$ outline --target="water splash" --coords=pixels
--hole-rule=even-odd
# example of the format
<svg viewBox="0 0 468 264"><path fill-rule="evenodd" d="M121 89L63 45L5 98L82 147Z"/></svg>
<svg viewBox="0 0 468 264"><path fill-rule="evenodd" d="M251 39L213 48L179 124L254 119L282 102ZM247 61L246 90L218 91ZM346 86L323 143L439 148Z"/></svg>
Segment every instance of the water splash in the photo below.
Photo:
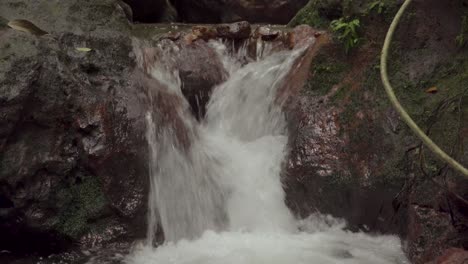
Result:
<svg viewBox="0 0 468 264"><path fill-rule="evenodd" d="M277 92L284 84L285 78L305 49L298 49L290 51L272 52L271 47L264 47L252 58L248 57L247 45L234 50L222 42L211 42L211 46L218 52L227 71L230 75L227 81L215 88L208 105L205 119L198 123L189 111L188 105L182 95L176 69L163 59L171 51L159 48L159 61L140 58L140 62L160 85L152 90L149 96L153 98L147 118L148 130L147 137L150 147L151 192L149 198L149 210L148 243L137 248L125 261L132 264L167 263L279 263L364 263L375 264L406 263L398 238L386 236L374 237L363 234L343 231L343 225L320 217L296 221L284 203L284 193L280 179L281 166L286 154L287 132L285 118L277 99ZM151 246L158 222L162 227L166 242L156 249ZM161 100L170 107L161 107Z"/></svg>
<svg viewBox="0 0 468 264"><path fill-rule="evenodd" d="M150 151L150 162L149 166L150 182L148 225L148 232L147 239L150 246L154 241L158 225L162 227L166 241L176 241L183 238L194 238L200 236L206 229L219 230L225 225L224 194L217 177L223 167L216 152L211 145L200 140L199 124L191 113L188 102L184 99L181 89L181 82L178 75L177 66L173 58L178 49L171 41L160 43L158 47L150 48L137 47L137 63L149 74L158 85L148 85L149 111L146 116L147 128L147 139Z"/></svg>

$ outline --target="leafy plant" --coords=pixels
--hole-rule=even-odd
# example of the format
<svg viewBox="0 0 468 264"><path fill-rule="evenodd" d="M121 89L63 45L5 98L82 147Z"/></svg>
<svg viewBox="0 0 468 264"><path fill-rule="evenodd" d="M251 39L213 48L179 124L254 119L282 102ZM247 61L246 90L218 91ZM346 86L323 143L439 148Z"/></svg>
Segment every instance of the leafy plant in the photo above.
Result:
<svg viewBox="0 0 468 264"><path fill-rule="evenodd" d="M371 11L377 10L378 15L379 14L382 14L386 7L386 4L384 0L376 0L372 2L371 2L368 7L367 10L368 13L373 12Z"/></svg>
<svg viewBox="0 0 468 264"><path fill-rule="evenodd" d="M376 15L380 16L387 21L389 21L393 20L394 14L396 13L398 6L398 1L392 0L373 0L368 4L364 14L367 15Z"/></svg>
<svg viewBox="0 0 468 264"><path fill-rule="evenodd" d="M360 20L357 18L350 20L346 18L340 18L331 22L331 27L332 31L336 34L338 38L344 45L347 54L351 49L357 47L360 41L358 31L359 26L360 28Z"/></svg>

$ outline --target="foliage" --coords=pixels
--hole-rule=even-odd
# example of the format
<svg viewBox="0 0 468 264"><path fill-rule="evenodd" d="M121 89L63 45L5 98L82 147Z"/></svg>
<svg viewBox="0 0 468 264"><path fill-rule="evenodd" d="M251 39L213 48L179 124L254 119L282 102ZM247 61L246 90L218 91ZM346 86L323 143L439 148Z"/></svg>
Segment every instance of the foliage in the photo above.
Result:
<svg viewBox="0 0 468 264"><path fill-rule="evenodd" d="M359 18L349 19L341 17L343 18L331 21L331 27L332 31L336 34L338 38L344 45L346 53L349 53L350 50L358 45L360 41L358 30L360 26L360 22Z"/></svg>
<svg viewBox="0 0 468 264"><path fill-rule="evenodd" d="M468 41L468 16L463 16L462 19L461 31L459 35L456 38L456 42L459 47L461 47L465 46Z"/></svg>
<svg viewBox="0 0 468 264"><path fill-rule="evenodd" d="M368 5L367 12L369 13L375 10L376 10L378 14L382 14L386 7L386 4L384 0L376 0L372 2Z"/></svg>
<svg viewBox="0 0 468 264"><path fill-rule="evenodd" d="M367 2L365 10L363 14L365 16L370 16L376 18L377 18L388 23L390 23L393 19L399 7L398 1L392 0L368 0L370 1L365 1ZM407 18L411 13L413 12L407 12Z"/></svg>
<svg viewBox="0 0 468 264"><path fill-rule="evenodd" d="M105 206L106 202L105 198L101 190L101 184L98 179L89 177L81 183L68 188L64 188L58 193L58 197L61 203L61 208L64 208L60 213L58 218L54 224L62 233L71 237L77 238L89 229L88 220L96 216L102 209Z"/></svg>

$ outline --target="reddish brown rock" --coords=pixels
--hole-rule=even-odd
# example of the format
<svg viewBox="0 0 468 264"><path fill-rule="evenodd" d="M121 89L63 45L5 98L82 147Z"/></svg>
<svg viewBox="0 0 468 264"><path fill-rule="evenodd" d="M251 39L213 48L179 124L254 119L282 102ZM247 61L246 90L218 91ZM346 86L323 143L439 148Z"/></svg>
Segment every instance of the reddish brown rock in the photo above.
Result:
<svg viewBox="0 0 468 264"><path fill-rule="evenodd" d="M134 63L130 56L132 47L129 38L116 36L104 39L98 39L70 34L64 34L52 42L47 39L39 39L14 31L8 31L3 37L8 45L15 46L19 43L28 47L27 52L1 46L1 50L9 52L8 62L0 70L0 85L5 88L0 93L2 123L6 121L13 125L1 126L0 139L0 198L2 205L0 209L0 247L15 254L28 253L48 254L62 250L68 246L87 241L84 245L97 245L122 239L144 237L147 187L147 171L146 154L140 150L146 147L144 119L144 111L138 99L138 84L131 79ZM92 55L78 52L74 49L74 43L85 43L93 48ZM24 247L24 240L30 241L28 247ZM110 229L117 231L109 233Z"/></svg>
<svg viewBox="0 0 468 264"><path fill-rule="evenodd" d="M277 101L282 105L289 100L288 104L286 108L290 109L294 103L291 102L297 98L298 98L300 92L305 85L308 79L312 60L317 54L321 47L329 43L330 39L329 35L325 34L321 35L317 35L315 30L307 25L297 27L293 30L294 42L289 43L288 47L298 49L308 47L304 54L297 60L291 69L285 80L285 84L278 91Z"/></svg>
<svg viewBox="0 0 468 264"><path fill-rule="evenodd" d="M180 51L177 55L176 59L180 77L182 82L182 91L188 100L191 106L193 111L198 118L203 117L205 113L205 108L212 90L217 85L224 81L227 75L217 54L205 41L197 40L190 45L180 44Z"/></svg>
<svg viewBox="0 0 468 264"><path fill-rule="evenodd" d="M168 33L167 33L163 35L162 35L160 39L168 39L174 41L179 40L181 37L182 36L181 32L170 32Z"/></svg>
<svg viewBox="0 0 468 264"><path fill-rule="evenodd" d="M448 246L445 242L457 232L450 222L450 215L447 213L435 210L431 207L416 205L411 205L409 209L409 214L408 253L410 258L416 263L425 263L433 259L442 254L444 249Z"/></svg>
<svg viewBox="0 0 468 264"><path fill-rule="evenodd" d="M275 39L279 36L280 32L276 30L271 29L270 27L264 26L259 26L261 27L257 27L254 33L255 38L260 38L263 40L270 41Z"/></svg>
<svg viewBox="0 0 468 264"><path fill-rule="evenodd" d="M213 27L203 26L195 26L193 27L192 28L192 33L197 36L197 38L207 41L214 38L218 37L217 32Z"/></svg>
<svg viewBox="0 0 468 264"><path fill-rule="evenodd" d="M468 183L462 176L444 167L426 148L423 152L419 147L420 142L402 122L393 108L389 105L382 86L377 65L382 42L388 25L373 25L368 32L372 40L356 49L351 54L345 55L339 43L325 47L313 63L309 82L294 104L297 108L286 113L289 123L291 153L283 179L286 190L286 203L298 215L304 217L317 211L346 219L351 230L396 234L402 237L407 255L411 262L417 264L427 263L442 255L445 250L452 247L463 248L468 244L468 203L466 202ZM425 88L403 89L409 83L415 84L425 82L443 83L456 80L463 71L444 77L434 75L441 69L449 69L457 59L461 55L452 40L456 33L454 25L458 25L461 15L461 4L455 1L448 3L432 0L414 2L412 9L418 16L399 29L395 41L403 45L397 49L399 65L390 70L392 84L402 89L398 96L411 111L417 123L429 130L432 138L464 164L468 164L466 142L457 140L466 134L466 126L456 121L457 113L450 111L441 111L437 108L444 105L444 98L432 101L418 99L411 91L424 94ZM458 91L459 84L444 88L453 92ZM435 112L434 116L423 114L423 108ZM432 17L429 25L424 17ZM460 152L450 150L459 147ZM465 118L463 109L459 114ZM294 43L294 33L290 40Z"/></svg>
<svg viewBox="0 0 468 264"><path fill-rule="evenodd" d="M241 21L243 22L239 22L228 24L223 24L216 27L216 29L218 37L222 38L233 39L246 39L250 37L251 31L251 27L249 23L245 21Z"/></svg>
<svg viewBox="0 0 468 264"><path fill-rule="evenodd" d="M426 264L464 264L468 263L468 251L465 250L460 248L451 248L444 251L443 254L434 261L429 262Z"/></svg>
<svg viewBox="0 0 468 264"><path fill-rule="evenodd" d="M391 202L400 188L371 183L371 176L378 173L386 162L379 154L387 148L387 142L375 140L379 137L385 138L385 124L379 124L372 109L366 108L372 97L362 95L360 111L355 113L343 122L343 113L348 109L346 98L339 104L332 104L327 101L341 89L359 89L359 82L364 77L364 73L360 72L362 65L366 65L370 61L367 57L363 57L360 62L356 61L356 67L338 84L330 89L329 93L322 96L312 96L304 91L299 94L291 105L287 113L290 135L289 142L291 150L283 180L286 190L286 201L288 205L298 216L306 217L311 213L318 211L346 219L352 229L385 232L397 232L400 227L395 220L396 216ZM305 38L300 36L311 34L317 35L316 32L306 33L308 29L299 27L290 34L289 45L303 45ZM308 84L313 83L313 70ZM329 51L331 46L327 46L321 49Z"/></svg>
<svg viewBox="0 0 468 264"><path fill-rule="evenodd" d="M199 118L203 117L205 112L205 107L207 103L213 87L225 80L227 74L220 59L215 51L207 42L202 39L198 39L193 33L188 33L180 39L176 41L165 40L160 42L159 45L164 47L163 50L153 47L150 45L139 43L140 47L137 56L141 69L146 73L150 73L153 66L162 58L166 58L167 63L163 66L168 69L168 72L177 72L181 82L181 88L182 92L187 99L195 116Z"/></svg>

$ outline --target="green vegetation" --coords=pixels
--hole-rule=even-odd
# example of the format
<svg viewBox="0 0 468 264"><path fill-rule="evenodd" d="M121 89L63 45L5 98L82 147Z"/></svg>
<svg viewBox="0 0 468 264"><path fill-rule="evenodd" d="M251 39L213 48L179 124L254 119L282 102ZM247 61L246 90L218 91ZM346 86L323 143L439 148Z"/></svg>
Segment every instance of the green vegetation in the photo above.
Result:
<svg viewBox="0 0 468 264"><path fill-rule="evenodd" d="M368 37L366 49L350 56L342 56L343 52L337 45L333 45L326 50L322 50L314 60L311 70L311 78L307 85L307 93L320 96L327 95L335 85L340 85L339 89L329 97L328 103L342 109L339 115L339 123L344 127L351 127L358 135L352 134L349 139L356 144L364 141L358 137L377 138L387 135L381 145L390 148L394 148L393 153L405 153L411 147L416 147L411 144L401 145L401 142L407 142L411 132L408 127L400 124L390 113L391 105L384 92L379 74L378 54L382 44L381 36L374 38L377 34L384 34L376 28L388 27L390 20L386 17L393 17L397 4L383 0L360 1L367 14L348 11L336 12L336 6L330 6L339 17L334 25L348 23L354 19L360 19L359 35ZM417 57L427 57L429 50L425 48L405 50L400 43L394 42L390 50L391 56L389 67L390 80L394 87L396 95L413 119L435 142L456 159L463 160L463 144L460 140L460 130L464 127L461 121L466 119L468 112L465 102L468 97L466 86L468 79L468 53L461 49L449 63L440 64L429 72L417 77L411 76L407 66L415 59L406 55L411 54ZM415 149L405 155L388 156L382 171L382 180L392 182L413 166L420 167L420 153L424 153L423 164L428 174L435 175L446 165L439 160L428 150ZM468 19L466 15L461 17L462 25L457 41L459 46L466 46L468 42ZM383 129L375 125L377 122L367 124L357 116L364 113L364 118L381 118L387 120L388 128ZM365 73L362 79L353 79L350 71L360 66ZM374 54L370 61L357 61L354 55L359 54L361 59L366 53ZM415 18L415 12L410 10L403 18L404 23ZM344 32L344 25L336 32L337 38ZM320 9L316 14L330 13L330 11ZM427 89L436 87L436 93L429 93ZM366 113L367 109L374 109L372 114ZM371 16L375 23L370 23ZM421 175L418 170L415 175Z"/></svg>
<svg viewBox="0 0 468 264"><path fill-rule="evenodd" d="M288 25L292 27L302 24L306 24L315 28L320 28L324 29L329 28L336 36L338 41L342 43L346 53L359 46L364 40L361 33L366 31L364 27L369 27L373 24L381 22L389 23L392 19L397 9L398 5L395 0L345 0L341 1L321 0L310 0L308 4L302 9L297 14Z"/></svg>
<svg viewBox="0 0 468 264"><path fill-rule="evenodd" d="M346 63L344 59L336 56L329 56L328 54L324 54L324 52L320 52L314 59L313 65L311 69L311 75L314 81L307 83L307 91L312 92L317 95L325 95L330 92L334 85L337 85L344 77L346 72L349 70L350 66Z"/></svg>
<svg viewBox="0 0 468 264"><path fill-rule="evenodd" d="M396 11L397 7L397 5L396 1L392 0L374 0L367 4L366 15L370 15L374 14L381 15L385 15L385 18L388 18L389 20L393 19L393 16Z"/></svg>
<svg viewBox="0 0 468 264"><path fill-rule="evenodd" d="M331 21L331 27L332 31L336 34L338 39L343 43L346 53L349 53L350 50L358 45L360 41L360 36L359 38L358 30L360 26L360 20L357 18L351 19L343 18L339 18L341 19Z"/></svg>
<svg viewBox="0 0 468 264"><path fill-rule="evenodd" d="M64 206L60 207L65 209L60 214L58 219L52 225L56 227L59 231L68 236L75 238L77 238L89 229L89 225L88 221L97 215L105 205L105 198L101 189L101 185L97 178L85 178L82 183L75 185L70 188L62 188L60 193L58 193L58 198Z"/></svg>
<svg viewBox="0 0 468 264"><path fill-rule="evenodd" d="M328 21L320 16L320 15L316 7L316 1L309 1L309 3L297 13L295 17L290 21L288 25L292 27L303 24L309 25L313 27L319 28L323 28L328 26Z"/></svg>
<svg viewBox="0 0 468 264"><path fill-rule="evenodd" d="M367 10L369 14L375 10L376 10L378 14L382 14L385 9L386 5L385 1L381 0L375 0L368 5L368 9Z"/></svg>
<svg viewBox="0 0 468 264"><path fill-rule="evenodd" d="M460 34L456 37L456 42L459 47L464 47L468 41L468 16L463 16L462 19L461 26L461 30Z"/></svg>
<svg viewBox="0 0 468 264"><path fill-rule="evenodd" d="M454 169L458 171L466 177L468 178L468 169L459 163L443 150L435 143L432 140L418 125L411 117L400 103L394 93L394 90L389 81L387 70L388 53L393 34L400 20L400 19L411 2L411 0L406 0L395 17L394 21L391 25L388 31L383 47L381 58L381 74L384 86L388 96L394 107L399 112L400 116L411 129L428 148L437 156L444 161Z"/></svg>
<svg viewBox="0 0 468 264"><path fill-rule="evenodd" d="M325 28L330 27L335 34L337 38L344 46L346 53L348 53L351 49L356 47L360 42L358 31L361 25L360 18L357 16L348 16L343 14L353 14L352 9L352 1L344 1L340 4L329 3L329 1L323 0L311 0L304 8L300 10L294 18L290 21L289 26L296 26L301 24L305 24L317 28ZM341 14L341 17L334 20L330 21L333 16L337 14ZM319 10L329 10L324 13L326 14L321 14Z"/></svg>

